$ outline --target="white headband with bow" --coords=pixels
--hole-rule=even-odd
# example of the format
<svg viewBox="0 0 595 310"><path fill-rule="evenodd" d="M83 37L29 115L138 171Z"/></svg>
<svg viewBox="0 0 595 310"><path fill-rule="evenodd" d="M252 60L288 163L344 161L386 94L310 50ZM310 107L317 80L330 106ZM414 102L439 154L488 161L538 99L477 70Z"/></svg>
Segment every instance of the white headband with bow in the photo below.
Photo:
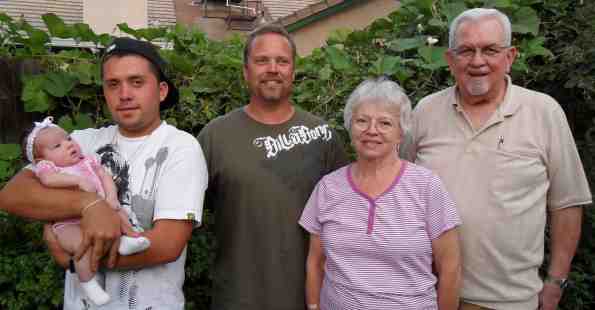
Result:
<svg viewBox="0 0 595 310"><path fill-rule="evenodd" d="M40 130L47 128L54 127L59 127L53 123L53 117L48 116L41 122L34 122L34 127L31 132L27 137L26 150L26 156L30 163L34 163L34 153L33 148L35 139L38 134Z"/></svg>

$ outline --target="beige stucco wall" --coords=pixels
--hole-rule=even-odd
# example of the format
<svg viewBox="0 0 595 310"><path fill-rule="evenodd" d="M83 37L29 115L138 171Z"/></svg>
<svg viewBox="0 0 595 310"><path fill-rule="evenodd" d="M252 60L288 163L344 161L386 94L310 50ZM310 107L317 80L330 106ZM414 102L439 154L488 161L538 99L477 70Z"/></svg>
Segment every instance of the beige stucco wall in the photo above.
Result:
<svg viewBox="0 0 595 310"><path fill-rule="evenodd" d="M309 54L315 48L323 46L330 33L338 29L362 29L369 25L376 19L387 16L398 8L399 2L395 0L371 0L353 6L339 13L324 18L295 31L292 33L298 49L298 53L303 56Z"/></svg>
<svg viewBox="0 0 595 310"><path fill-rule="evenodd" d="M96 33L107 33L119 35L119 31L115 31L117 24L126 22L132 29L146 28L148 17L147 0L84 0L83 11L83 21L91 26Z"/></svg>

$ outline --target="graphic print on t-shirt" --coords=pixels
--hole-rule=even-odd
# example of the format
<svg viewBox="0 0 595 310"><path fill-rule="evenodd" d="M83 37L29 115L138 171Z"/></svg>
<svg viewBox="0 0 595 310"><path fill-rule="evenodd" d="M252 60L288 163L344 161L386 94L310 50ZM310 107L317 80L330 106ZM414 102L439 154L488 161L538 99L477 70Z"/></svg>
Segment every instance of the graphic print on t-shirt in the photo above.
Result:
<svg viewBox="0 0 595 310"><path fill-rule="evenodd" d="M134 194L131 189L131 169L130 164L120 152L117 146L113 144L107 144L96 151L100 159L100 163L111 172L118 191L118 198L122 207L132 211L130 217L130 221L133 226L140 227L146 230L152 227L155 202L155 194L157 190L157 180L161 170L168 156L168 147L159 148L154 156L149 156L144 158L136 158L139 163L144 159L142 166L138 164L137 169L142 169L143 180L133 180L136 182L141 182L140 191ZM139 284L137 281L137 271L132 270L120 273L118 288L119 286L119 294L118 299L126 302L130 310L135 309L138 302L137 291Z"/></svg>
<svg viewBox="0 0 595 310"><path fill-rule="evenodd" d="M100 159L100 163L111 172L118 191L118 197L122 206L130 208L136 217L133 221L133 225L139 225L144 229L148 229L152 227L152 223L155 200L155 194L157 190L157 180L161 170L168 156L168 147L161 147L154 156L149 156L145 158L138 158L138 160L144 159L142 168L143 176L143 180L135 180L135 182L142 181L140 191L136 193L132 193L130 186L130 177L131 173L130 168L130 164L120 152L116 146L112 144L108 144L96 150ZM137 169L142 169L138 166Z"/></svg>
<svg viewBox="0 0 595 310"><path fill-rule="evenodd" d="M304 125L294 126L288 129L288 133L279 134L277 137L267 136L254 139L253 143L256 147L265 149L267 159L276 158L281 151L288 151L298 145L305 144L310 144L311 142L319 140L328 141L332 139L332 132L328 124L320 125L311 129Z"/></svg>
<svg viewBox="0 0 595 310"><path fill-rule="evenodd" d="M139 193L133 193L131 197L132 199L132 209L137 215L137 217L142 227L146 229L152 227L153 215L154 215L155 195L158 176L168 156L168 147L163 147L158 150L155 156L146 158L144 165L144 174L141 185L141 189Z"/></svg>

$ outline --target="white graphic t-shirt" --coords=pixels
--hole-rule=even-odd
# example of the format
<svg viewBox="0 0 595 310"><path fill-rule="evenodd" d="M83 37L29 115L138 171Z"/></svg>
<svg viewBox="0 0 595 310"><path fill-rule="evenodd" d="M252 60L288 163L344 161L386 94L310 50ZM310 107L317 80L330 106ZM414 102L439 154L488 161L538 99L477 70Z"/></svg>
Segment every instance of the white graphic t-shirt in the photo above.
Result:
<svg viewBox="0 0 595 310"><path fill-rule="evenodd" d="M163 122L153 133L146 137L129 139L119 135L116 126L98 129L89 129L73 132L72 137L80 143L84 154L98 156L100 163L113 175L121 205L133 212L138 220L135 224L146 230L150 230L155 220L163 219L194 220L199 224L201 220L204 195L207 184L207 171L203 153L199 144L193 136ZM186 248L176 261L167 264L134 270L104 270L103 277L104 288L111 298L110 303L98 308L84 297L77 276L67 271L66 276L64 303L64 310L97 309L140 310L173 309L184 309L184 298L182 288L184 280L184 265L186 258Z"/></svg>

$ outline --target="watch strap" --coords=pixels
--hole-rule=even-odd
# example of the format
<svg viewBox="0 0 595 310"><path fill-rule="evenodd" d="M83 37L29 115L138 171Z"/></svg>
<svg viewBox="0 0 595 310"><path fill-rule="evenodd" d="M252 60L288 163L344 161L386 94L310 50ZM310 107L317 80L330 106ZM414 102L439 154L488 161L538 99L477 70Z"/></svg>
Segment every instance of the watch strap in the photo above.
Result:
<svg viewBox="0 0 595 310"><path fill-rule="evenodd" d="M545 283L553 284L558 286L562 289L565 289L568 285L568 280L567 278L557 277L549 275L548 274L544 280Z"/></svg>

